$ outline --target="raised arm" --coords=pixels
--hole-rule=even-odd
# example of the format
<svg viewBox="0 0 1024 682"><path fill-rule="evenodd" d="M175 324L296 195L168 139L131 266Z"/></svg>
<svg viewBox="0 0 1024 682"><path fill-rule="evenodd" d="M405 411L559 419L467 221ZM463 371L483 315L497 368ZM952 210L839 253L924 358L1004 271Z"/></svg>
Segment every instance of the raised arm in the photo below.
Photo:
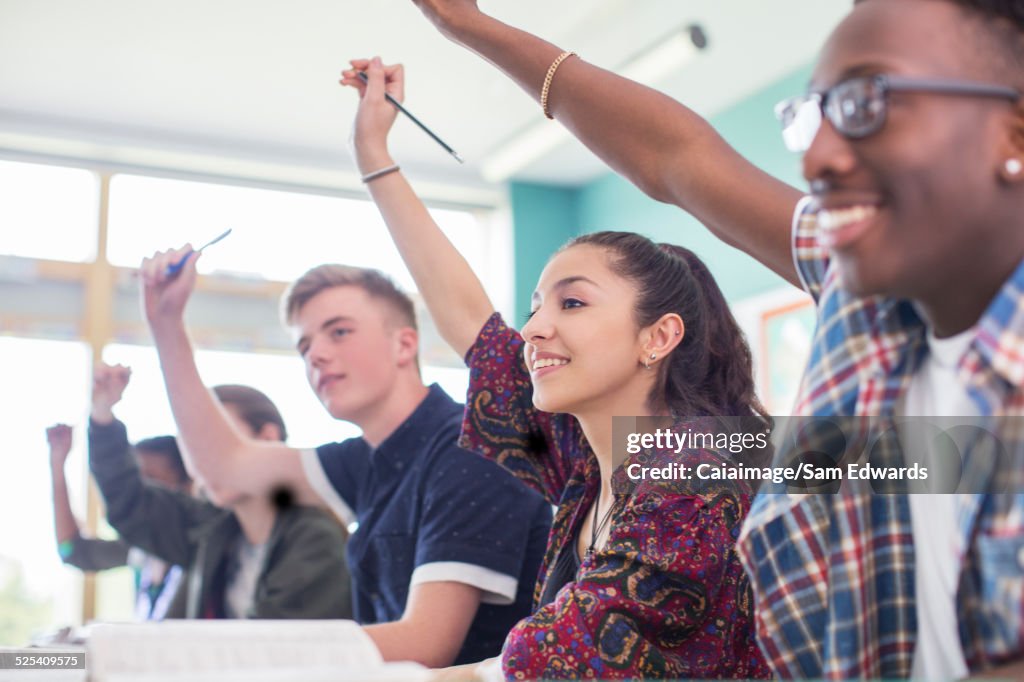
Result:
<svg viewBox="0 0 1024 682"><path fill-rule="evenodd" d="M213 505L158 485L145 483L133 457L124 425L116 419L103 425L92 419L89 429L89 465L105 502L108 521L128 543L173 564L188 566L194 557L195 545L189 532L220 513Z"/></svg>
<svg viewBox="0 0 1024 682"><path fill-rule="evenodd" d="M183 455L190 469L200 478L212 500L222 506L228 506L247 496L270 496L285 487L299 504L317 505L322 503L303 473L299 451L279 443L264 442L245 437L235 429L221 404L202 382L195 362L193 349L183 321L184 308L195 286L198 255L191 256L178 275L167 275L167 266L191 251L191 246L162 252L144 260L141 269L142 292L145 315L154 338L171 407L179 432Z"/></svg>
<svg viewBox="0 0 1024 682"><path fill-rule="evenodd" d="M63 556L73 540L81 535L78 523L71 510L64 469L72 444L72 428L65 424L57 424L46 429L46 433L49 449L55 532L58 548Z"/></svg>
<svg viewBox="0 0 1024 682"><path fill-rule="evenodd" d="M395 243L414 279L442 336L455 351L464 356L494 309L482 285L466 261L445 236L401 173L393 172L367 182L369 191L384 219ZM395 163L388 150L387 137L396 116L396 109L385 100L385 92L401 102L403 97L404 75L401 65L384 67L377 57L373 60L352 60L352 69L343 72L342 84L358 89L361 99L354 130L355 158L361 173L366 174L390 167ZM366 71L369 83L365 84L356 76L356 70Z"/></svg>
<svg viewBox="0 0 1024 682"><path fill-rule="evenodd" d="M123 540L106 540L81 536L79 524L71 509L64 470L72 442L72 428L64 424L57 424L45 430L49 442L55 529L58 551L63 562L85 571L99 571L126 565L129 547Z"/></svg>
<svg viewBox="0 0 1024 682"><path fill-rule="evenodd" d="M607 164L653 198L676 205L690 213L724 241L743 250L792 283L799 284L790 253L790 229L793 212L801 192L755 167L728 145L706 121L685 106L659 92L588 63L576 56L562 62L550 84L548 103L549 112ZM548 69L563 50L537 37L503 23L479 11L475 0L412 0L442 33L495 65L538 101Z"/></svg>

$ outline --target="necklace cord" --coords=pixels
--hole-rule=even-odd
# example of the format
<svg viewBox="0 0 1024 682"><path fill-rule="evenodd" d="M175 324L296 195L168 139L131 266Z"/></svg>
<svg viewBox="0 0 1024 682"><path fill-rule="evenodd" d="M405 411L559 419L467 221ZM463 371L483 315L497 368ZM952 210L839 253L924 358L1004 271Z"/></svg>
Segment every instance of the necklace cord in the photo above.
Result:
<svg viewBox="0 0 1024 682"><path fill-rule="evenodd" d="M591 541L587 551L587 556L592 556L596 550L597 539L609 522L615 507L614 501L598 523L599 502L600 495L595 499L591 533Z"/></svg>

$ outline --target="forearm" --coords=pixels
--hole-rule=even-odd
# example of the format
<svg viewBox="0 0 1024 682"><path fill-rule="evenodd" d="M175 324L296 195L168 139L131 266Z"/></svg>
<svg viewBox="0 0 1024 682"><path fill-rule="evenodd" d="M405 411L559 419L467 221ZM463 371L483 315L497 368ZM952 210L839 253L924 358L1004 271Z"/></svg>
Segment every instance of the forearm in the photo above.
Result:
<svg viewBox="0 0 1024 682"><path fill-rule="evenodd" d="M131 453L131 447L124 424L118 421L114 421L108 424L92 421L89 426L88 437L89 468L104 499L108 521L113 525L116 519L132 516L141 498L144 485L137 463Z"/></svg>
<svg viewBox="0 0 1024 682"><path fill-rule="evenodd" d="M802 193L757 168L733 149L704 119L677 101L657 91L576 58L568 58L559 66L549 88L548 107L553 116L614 170L627 178L654 199L676 205L692 214L721 239L744 250L792 282L798 282L789 253L788 236L793 210ZM563 49L478 12L459 12L444 24L445 34L497 66L538 102L547 71Z"/></svg>
<svg viewBox="0 0 1024 682"><path fill-rule="evenodd" d="M105 502L108 521L126 542L177 565L187 565L191 559L192 544L188 534L189 529L222 512L209 504L159 486L145 483L132 453L123 423L115 422L107 425L91 423L89 429L89 455L90 467Z"/></svg>
<svg viewBox="0 0 1024 682"><path fill-rule="evenodd" d="M66 542L70 542L80 534L80 529L71 509L65 476L62 468L51 467L53 507L56 540L59 546Z"/></svg>
<svg viewBox="0 0 1024 682"><path fill-rule="evenodd" d="M665 202L686 197L687 189L695 187L697 179L678 174L680 156L727 146L707 122L680 103L655 90L587 63L579 58L569 58L560 65L549 88L548 110L568 129L615 170L639 185L644 191ZM505 24L487 15L473 13L452 25L448 34L454 40L482 56L504 72L538 103L547 71L563 49L538 37Z"/></svg>
<svg viewBox="0 0 1024 682"><path fill-rule="evenodd" d="M126 565L130 548L128 544L123 539L111 540L78 537L67 543L61 553L61 559L67 564L88 572L97 572Z"/></svg>
<svg viewBox="0 0 1024 682"><path fill-rule="evenodd" d="M188 463L216 497L230 494L238 483L236 461L245 443L240 434L234 429L222 407L202 382L194 358L192 346L182 321L178 319L170 322L156 323L151 325L169 400L182 444L182 453Z"/></svg>
<svg viewBox="0 0 1024 682"><path fill-rule="evenodd" d="M365 630L377 646L386 661L414 661L433 668L449 666L455 661L470 628L480 603L481 592L478 588L458 582L434 582L412 585L404 614L400 620L388 623L366 626Z"/></svg>
<svg viewBox="0 0 1024 682"><path fill-rule="evenodd" d="M457 645L438 636L438 629L425 622L401 620L388 623L364 626L364 630L374 642L385 661L393 662L400 661L413 661L430 668L441 668L449 666L454 662L461 646L461 639Z"/></svg>
<svg viewBox="0 0 1024 682"><path fill-rule="evenodd" d="M409 269L442 337L461 357L465 355L494 308L481 283L465 259L449 241L401 173L392 173L367 183L370 193L379 210L404 261ZM390 165L394 162L384 149L360 154L360 166L370 170Z"/></svg>

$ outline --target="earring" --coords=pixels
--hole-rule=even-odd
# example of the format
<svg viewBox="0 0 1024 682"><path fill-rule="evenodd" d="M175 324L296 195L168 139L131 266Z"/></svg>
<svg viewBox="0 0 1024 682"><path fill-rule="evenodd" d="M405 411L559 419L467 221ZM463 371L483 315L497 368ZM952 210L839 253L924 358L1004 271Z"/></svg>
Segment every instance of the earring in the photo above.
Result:
<svg viewBox="0 0 1024 682"><path fill-rule="evenodd" d="M1014 158L1010 158L1005 161L1004 168L1007 173L1013 176L1019 175L1024 169L1024 165L1020 159Z"/></svg>

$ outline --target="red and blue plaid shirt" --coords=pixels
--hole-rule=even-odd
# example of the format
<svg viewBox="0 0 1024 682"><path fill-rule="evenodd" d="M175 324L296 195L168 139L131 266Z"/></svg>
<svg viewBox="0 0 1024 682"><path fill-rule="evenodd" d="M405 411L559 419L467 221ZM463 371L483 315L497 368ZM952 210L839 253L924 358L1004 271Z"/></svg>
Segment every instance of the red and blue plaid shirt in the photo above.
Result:
<svg viewBox="0 0 1024 682"><path fill-rule="evenodd" d="M785 678L896 678L910 675L917 631L913 532L907 495L876 494L845 484L839 494L759 494L744 526L738 547L754 586L758 639L776 675ZM817 303L817 324L811 354L794 412L796 416L889 417L927 353L926 327L909 301L855 296L841 289L837 271L816 239L817 218L803 201L797 208L793 234L794 259L805 287ZM1024 656L1024 495L1018 481L1009 491L959 495L957 513L961 558L957 606L959 633L968 667L976 671ZM1019 472L1024 445L1024 433L1019 427L1024 410L1024 262L1001 289L980 320L976 337L959 365L958 378L985 418L1009 416L998 421L999 437ZM990 477L991 457L965 455L965 476Z"/></svg>

